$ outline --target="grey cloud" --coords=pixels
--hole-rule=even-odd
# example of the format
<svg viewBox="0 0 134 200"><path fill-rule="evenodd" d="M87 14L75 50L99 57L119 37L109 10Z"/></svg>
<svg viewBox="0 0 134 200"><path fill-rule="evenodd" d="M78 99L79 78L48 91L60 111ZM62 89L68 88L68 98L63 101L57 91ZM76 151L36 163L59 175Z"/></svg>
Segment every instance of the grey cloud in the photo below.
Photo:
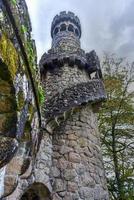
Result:
<svg viewBox="0 0 134 200"><path fill-rule="evenodd" d="M103 51L107 51L112 53L116 53L122 56L127 56L132 58L134 38L133 36L134 28L133 30L134 24L134 14L133 10L134 6L134 0L82 0L54 0L34 0L31 4L31 0L25 0L28 2L30 14L32 10L32 6L34 6L34 2L36 2L35 14L31 14L31 16L33 27L33 31L37 46L38 54L38 58L42 55L44 51L47 51L51 46L51 41L50 32L51 24L53 17L61 11L65 10L67 11L69 10L74 12L80 19L82 26L83 33L81 40L82 48L88 51L95 49L100 56L102 55Z"/></svg>

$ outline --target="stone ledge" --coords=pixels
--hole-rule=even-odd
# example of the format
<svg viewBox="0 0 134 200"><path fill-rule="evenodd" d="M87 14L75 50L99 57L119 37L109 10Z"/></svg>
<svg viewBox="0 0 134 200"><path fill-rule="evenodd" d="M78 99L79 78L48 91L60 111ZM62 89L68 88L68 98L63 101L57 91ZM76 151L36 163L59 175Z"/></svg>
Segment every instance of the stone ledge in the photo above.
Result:
<svg viewBox="0 0 134 200"><path fill-rule="evenodd" d="M45 118L47 122L54 119L56 117L61 115L65 112L71 110L71 109L90 102L90 103L94 104L98 102L104 101L106 98L106 96L103 83L102 80L98 79L95 79L88 82L78 84L70 88L65 89L62 93L58 93L53 97L50 100L46 101L44 108L44 112Z"/></svg>
<svg viewBox="0 0 134 200"><path fill-rule="evenodd" d="M82 69L86 70L89 75L94 72L98 72L98 77L101 78L102 78L102 74L100 66L100 62L98 57L95 51L94 50L88 53L86 53L81 49L77 49L77 51L66 51L59 49L50 49L49 51L42 56L40 63L40 70L42 75L47 73L47 71L51 71L55 68L64 66L64 64L68 63L68 65L72 67L75 65L76 65L81 69Z"/></svg>

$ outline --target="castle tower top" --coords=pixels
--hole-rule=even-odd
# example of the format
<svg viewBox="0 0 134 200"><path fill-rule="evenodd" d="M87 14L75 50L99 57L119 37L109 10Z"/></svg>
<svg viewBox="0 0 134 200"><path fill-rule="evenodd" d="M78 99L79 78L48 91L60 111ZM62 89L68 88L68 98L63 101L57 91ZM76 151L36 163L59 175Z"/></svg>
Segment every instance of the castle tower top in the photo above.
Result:
<svg viewBox="0 0 134 200"><path fill-rule="evenodd" d="M60 14L55 16L52 23L51 28L52 46L52 48L61 48L65 50L64 47L65 45L67 49L69 48L76 48L74 49L80 48L80 44L81 30L80 20L79 19L74 13L70 12L62 11L64 12L60 12ZM68 48L67 47L68 45Z"/></svg>
<svg viewBox="0 0 134 200"><path fill-rule="evenodd" d="M100 63L95 51L94 50L89 53L85 53L85 52L82 48L81 50L80 40L82 32L80 21L79 19L74 13L70 12L63 11L59 13L61 14L55 16L52 22L51 29L52 45L50 51L49 49L47 53L44 53L40 61L40 68L41 74L46 74L46 72L55 68L64 66L65 63L68 63L69 66L72 66L77 65L80 69L84 69L89 75L90 77L90 74L95 72L97 77L102 78L102 75L100 67Z"/></svg>
<svg viewBox="0 0 134 200"><path fill-rule="evenodd" d="M59 32L64 31L69 32L69 31L74 33L76 36L80 38L81 36L81 26L79 18L77 16L76 17L74 13L69 11L68 14L66 11L62 11L61 13L60 11L60 14L55 16L52 23L51 30L51 34L52 38Z"/></svg>

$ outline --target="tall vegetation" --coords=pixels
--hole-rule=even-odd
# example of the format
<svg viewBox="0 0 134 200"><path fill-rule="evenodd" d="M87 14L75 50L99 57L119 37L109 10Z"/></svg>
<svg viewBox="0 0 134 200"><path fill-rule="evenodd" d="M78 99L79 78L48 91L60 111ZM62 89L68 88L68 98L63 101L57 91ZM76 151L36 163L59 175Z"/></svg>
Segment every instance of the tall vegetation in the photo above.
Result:
<svg viewBox="0 0 134 200"><path fill-rule="evenodd" d="M105 169L108 182L108 186L110 194L110 200L134 200L134 63L128 64L124 59L118 58L113 55L105 55L103 63L103 69L104 79L107 95L107 101L102 105L102 109L100 110L99 119L99 126L101 134L101 138Z"/></svg>

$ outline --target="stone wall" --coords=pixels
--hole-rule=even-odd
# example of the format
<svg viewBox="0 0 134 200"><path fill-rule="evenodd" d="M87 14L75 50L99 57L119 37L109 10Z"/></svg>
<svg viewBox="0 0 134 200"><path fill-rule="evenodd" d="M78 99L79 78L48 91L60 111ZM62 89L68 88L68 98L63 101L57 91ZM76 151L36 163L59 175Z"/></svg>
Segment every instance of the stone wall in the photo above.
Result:
<svg viewBox="0 0 134 200"><path fill-rule="evenodd" d="M103 165L102 160L101 150L99 136L97 125L97 120L95 115L92 111L92 107L90 105L85 107L80 107L76 113L69 117L66 121L61 123L60 126L55 129L53 133L53 165L51 174L54 178L53 185L53 199L62 200L60 199L69 200L79 199L90 200L104 200L108 199L108 195Z"/></svg>
<svg viewBox="0 0 134 200"><path fill-rule="evenodd" d="M18 199L22 195L22 191L35 181L33 175L30 174L33 169L35 158L40 140L40 126L38 98L36 79L38 74L37 69L37 58L35 44L31 36L31 25L26 4L24 0L8 1L4 0L0 0L0 71L0 169L1 167L0 175L1 179L0 183L2 188L0 194L0 199Z"/></svg>
<svg viewBox="0 0 134 200"><path fill-rule="evenodd" d="M85 70L79 70L79 69L76 65L72 67L68 67L68 64L65 64L62 68L54 69L52 71L47 73L47 81L43 82L43 87L44 85L47 100L51 99L54 96L59 92L60 93L62 93L64 89L74 86L74 84L78 84L82 82L86 82L89 81L89 77Z"/></svg>
<svg viewBox="0 0 134 200"><path fill-rule="evenodd" d="M64 66L60 67L47 72L43 81L44 90L46 91L46 100L45 104L42 108L42 114L46 119L46 126L52 135L52 164L50 174L49 176L51 180L52 193L51 195L53 200L83 200L109 200L108 193L101 152L100 138L97 126L97 120L96 115L93 111L93 103L98 104L96 98L100 101L102 100L99 91L104 91L92 83L102 81L100 80L91 79L87 72L83 69L79 69L77 65L71 66L65 64ZM91 84L95 86L90 88L84 95L80 102L81 95L85 89L86 85ZM71 107L69 103L68 103L74 101L79 102ZM88 96L89 94L93 97L89 100L88 97L85 102L85 96L89 97ZM51 119L46 113L51 111ZM56 112L59 108L60 112ZM70 91L73 91L72 96ZM69 91L65 93L66 89ZM66 104L62 105L64 101ZM50 110L49 104L52 108ZM81 85L81 89L79 90L80 85ZM71 97L73 99L70 101ZM52 99L54 100L52 104ZM50 119L47 121L48 117Z"/></svg>

